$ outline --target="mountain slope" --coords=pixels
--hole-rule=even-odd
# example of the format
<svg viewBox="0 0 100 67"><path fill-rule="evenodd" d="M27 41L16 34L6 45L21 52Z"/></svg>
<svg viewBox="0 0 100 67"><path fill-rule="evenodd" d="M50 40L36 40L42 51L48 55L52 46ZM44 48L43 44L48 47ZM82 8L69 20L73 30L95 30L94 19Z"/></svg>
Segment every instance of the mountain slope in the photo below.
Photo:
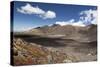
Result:
<svg viewBox="0 0 100 67"><path fill-rule="evenodd" d="M97 25L95 25L91 24L91 25L84 27L77 26L67 25L63 26L57 25L48 26L35 28L36 29L32 29L29 31L27 32L32 33L38 35L51 36L51 37L55 35L58 36L64 36L64 38L71 39L73 39L83 41L96 41L97 40L96 36L97 38Z"/></svg>
<svg viewBox="0 0 100 67"><path fill-rule="evenodd" d="M72 62L78 61L77 60L75 57L67 55L67 54L61 52L56 50L52 50L37 44L33 43L29 43L19 38L14 38L13 47L13 53L14 65L20 65L35 64L46 64L57 63Z"/></svg>

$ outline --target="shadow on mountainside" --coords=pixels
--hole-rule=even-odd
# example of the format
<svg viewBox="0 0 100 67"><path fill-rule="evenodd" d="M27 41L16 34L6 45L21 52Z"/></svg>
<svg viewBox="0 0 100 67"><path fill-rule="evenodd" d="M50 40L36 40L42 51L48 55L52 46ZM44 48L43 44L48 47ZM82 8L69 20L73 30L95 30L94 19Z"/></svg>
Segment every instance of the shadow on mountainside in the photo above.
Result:
<svg viewBox="0 0 100 67"><path fill-rule="evenodd" d="M89 48L87 47L92 48L98 47L97 46L97 41L89 42L79 42L75 40L71 39L67 39L57 38L43 37L38 35L34 35L24 34L25 35L21 34L19 35L18 33L18 35L14 35L15 38L20 38L26 41L26 42L39 44L39 45L51 47L61 47L68 46L72 47L85 48Z"/></svg>
<svg viewBox="0 0 100 67"><path fill-rule="evenodd" d="M67 45L58 41L63 41L63 39L59 38L55 38L43 37L36 35L14 35L15 38L20 38L26 41L27 42L31 43L35 43L43 46L47 46L58 47L65 46Z"/></svg>

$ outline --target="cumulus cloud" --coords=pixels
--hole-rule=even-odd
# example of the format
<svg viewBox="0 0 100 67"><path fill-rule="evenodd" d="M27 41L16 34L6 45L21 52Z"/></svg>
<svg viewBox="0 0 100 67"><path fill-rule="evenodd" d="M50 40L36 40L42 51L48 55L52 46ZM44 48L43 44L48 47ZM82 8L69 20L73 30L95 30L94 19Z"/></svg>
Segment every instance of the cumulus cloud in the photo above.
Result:
<svg viewBox="0 0 100 67"><path fill-rule="evenodd" d="M78 21L70 25L77 26L82 26L82 27L86 26L85 23L84 25L82 21Z"/></svg>
<svg viewBox="0 0 100 67"><path fill-rule="evenodd" d="M81 11L79 14L80 16L78 21L75 21L75 19L71 19L67 21L57 21L56 24L58 24L62 26L64 25L68 25L79 26L84 26L82 27L92 24L97 24L97 10L96 10L88 9L90 10Z"/></svg>
<svg viewBox="0 0 100 67"><path fill-rule="evenodd" d="M68 21L59 21L54 24L58 24L62 26L67 25L77 26L81 26L84 27L85 26L82 22L82 21L75 22L75 21L76 20L72 19Z"/></svg>
<svg viewBox="0 0 100 67"><path fill-rule="evenodd" d="M91 10L87 10L80 12L81 17L80 18L80 19L83 23L84 24L88 25L92 23L93 24L97 24L97 10L95 10L89 9Z"/></svg>
<svg viewBox="0 0 100 67"><path fill-rule="evenodd" d="M44 19L51 18L51 19L56 17L56 13L52 11L48 11L46 12L42 15L39 16L42 17Z"/></svg>
<svg viewBox="0 0 100 67"><path fill-rule="evenodd" d="M24 14L41 14L46 13L44 11L37 6L36 7L32 7L31 5L27 3L26 5L21 7L22 8L17 8L17 11Z"/></svg>
<svg viewBox="0 0 100 67"><path fill-rule="evenodd" d="M56 17L56 13L54 11L48 10L50 11L45 11L37 6L35 7L32 6L32 5L28 3L24 6L19 7L21 8L17 8L17 11L24 14L33 14L37 15L42 18L45 19L52 19Z"/></svg>
<svg viewBox="0 0 100 67"><path fill-rule="evenodd" d="M62 26L65 25L69 25L74 24L72 23L76 20L72 19L68 21L58 21L54 24L58 24Z"/></svg>

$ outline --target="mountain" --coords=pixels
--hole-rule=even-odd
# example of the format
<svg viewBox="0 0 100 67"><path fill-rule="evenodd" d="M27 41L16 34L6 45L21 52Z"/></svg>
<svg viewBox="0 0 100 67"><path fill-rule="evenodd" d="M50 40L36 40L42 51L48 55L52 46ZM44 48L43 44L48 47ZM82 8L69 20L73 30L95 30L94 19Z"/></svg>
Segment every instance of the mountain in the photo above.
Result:
<svg viewBox="0 0 100 67"><path fill-rule="evenodd" d="M40 27L33 29L29 30L28 32L33 34L47 36L52 36L50 37L57 36L64 36L64 38L71 39L73 39L83 41L93 41L91 40L96 41L97 37L97 25L94 25L92 24L85 27L77 26L67 25L61 26L57 24L53 24L52 26L46 26Z"/></svg>
<svg viewBox="0 0 100 67"><path fill-rule="evenodd" d="M37 64L48 64L55 63L72 62L77 62L92 61L96 61L97 59L97 25L93 25L93 24L83 27L79 26L65 25L63 26L54 24L50 26L45 26L34 28L24 32L14 32L13 41L12 46L13 44L13 53L14 65Z"/></svg>

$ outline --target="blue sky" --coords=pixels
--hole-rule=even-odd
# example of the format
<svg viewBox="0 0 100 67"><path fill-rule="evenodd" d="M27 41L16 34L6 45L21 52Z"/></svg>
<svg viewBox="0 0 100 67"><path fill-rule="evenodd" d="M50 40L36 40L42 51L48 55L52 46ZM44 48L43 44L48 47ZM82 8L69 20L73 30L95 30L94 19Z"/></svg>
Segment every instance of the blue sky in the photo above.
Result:
<svg viewBox="0 0 100 67"><path fill-rule="evenodd" d="M52 4L44 3L28 2L21 2L15 1L14 4L14 11L13 9L14 13L13 11L14 15L14 21L13 19L14 27L14 31L21 31L29 29L40 26L47 25L56 24L60 24L62 25L75 23L74 26L77 22L79 25L83 24L87 24L88 22L88 24L93 22L94 24L94 20L96 23L96 20L97 16L96 18L97 7L95 6L87 6L77 5L73 5L65 4L67 5L61 4ZM89 19L91 20L88 20Z"/></svg>

